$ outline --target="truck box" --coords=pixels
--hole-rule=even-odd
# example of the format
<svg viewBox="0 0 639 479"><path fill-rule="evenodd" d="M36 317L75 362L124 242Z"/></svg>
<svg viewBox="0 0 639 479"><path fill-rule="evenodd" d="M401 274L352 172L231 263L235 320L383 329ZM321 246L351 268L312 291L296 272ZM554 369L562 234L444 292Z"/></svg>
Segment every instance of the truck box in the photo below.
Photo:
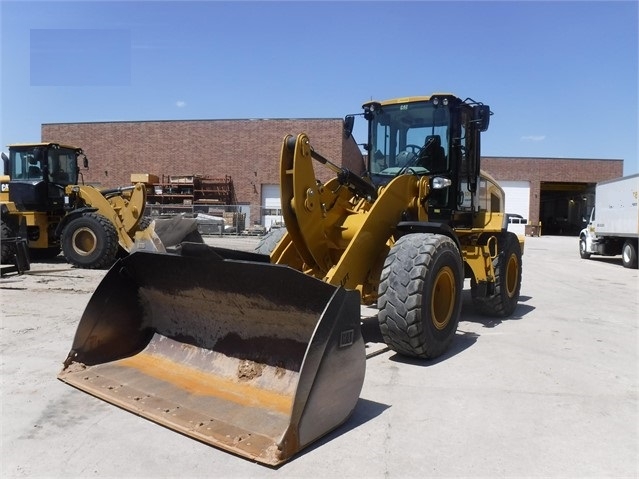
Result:
<svg viewBox="0 0 639 479"><path fill-rule="evenodd" d="M621 254L623 266L629 268L637 268L638 264L639 238L639 174L598 183L595 189L595 206L591 213L590 220L586 228L582 229L579 235L579 250L581 258L588 259L593 255L614 256Z"/></svg>
<svg viewBox="0 0 639 479"><path fill-rule="evenodd" d="M629 176L598 183L596 187L595 198L595 216L594 227L597 235L611 235L623 237L639 237L639 210L638 203L639 181L639 174Z"/></svg>

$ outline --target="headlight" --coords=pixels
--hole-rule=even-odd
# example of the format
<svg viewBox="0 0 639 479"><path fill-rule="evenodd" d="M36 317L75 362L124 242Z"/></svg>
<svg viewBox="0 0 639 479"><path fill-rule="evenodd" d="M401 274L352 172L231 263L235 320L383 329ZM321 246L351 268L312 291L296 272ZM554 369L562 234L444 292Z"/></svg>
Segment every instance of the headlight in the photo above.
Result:
<svg viewBox="0 0 639 479"><path fill-rule="evenodd" d="M439 177L433 177L431 180L431 188L434 189L442 189L448 187L452 184L451 180L447 178L437 176Z"/></svg>

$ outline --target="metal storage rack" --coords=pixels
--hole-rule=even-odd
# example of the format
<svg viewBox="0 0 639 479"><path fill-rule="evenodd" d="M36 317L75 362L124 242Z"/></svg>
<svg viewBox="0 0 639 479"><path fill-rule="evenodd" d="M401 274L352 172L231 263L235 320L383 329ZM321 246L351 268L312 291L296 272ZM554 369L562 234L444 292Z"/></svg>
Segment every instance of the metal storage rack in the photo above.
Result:
<svg viewBox="0 0 639 479"><path fill-rule="evenodd" d="M200 175L162 175L160 183L149 184L147 196L147 207L151 210L151 214L184 213L193 213L197 212L208 213L216 207L235 204L236 202L232 179L228 175L222 178Z"/></svg>

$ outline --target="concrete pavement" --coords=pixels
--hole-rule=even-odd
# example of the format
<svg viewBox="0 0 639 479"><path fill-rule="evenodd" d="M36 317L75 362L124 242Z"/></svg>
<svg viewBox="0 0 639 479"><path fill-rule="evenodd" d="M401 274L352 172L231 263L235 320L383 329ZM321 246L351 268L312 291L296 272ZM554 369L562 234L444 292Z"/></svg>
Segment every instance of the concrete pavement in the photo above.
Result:
<svg viewBox="0 0 639 479"><path fill-rule="evenodd" d="M521 301L512 319L496 320L473 314L468 291L464 295L464 306L456 340L447 355L432 362L405 359L377 343L369 343L366 378L358 405L350 421L278 469L266 468L200 443L78 391L56 380L83 310L104 272L73 269L61 261L42 265L34 263L31 274L0 281L2 316L0 343L2 383L2 477L364 477L371 478L440 477L639 477L638 347L639 277L637 270L623 269L620 258L580 260L576 237L526 238ZM256 238L235 238L227 247L251 250ZM364 308L364 315L373 315L371 308Z"/></svg>

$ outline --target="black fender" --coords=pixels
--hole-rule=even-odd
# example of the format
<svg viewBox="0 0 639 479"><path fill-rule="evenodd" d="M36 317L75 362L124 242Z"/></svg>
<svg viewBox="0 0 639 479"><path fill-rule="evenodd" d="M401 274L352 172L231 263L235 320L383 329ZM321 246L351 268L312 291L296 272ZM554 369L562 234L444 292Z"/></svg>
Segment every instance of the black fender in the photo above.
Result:
<svg viewBox="0 0 639 479"><path fill-rule="evenodd" d="M81 216L85 213L98 211L98 208L92 207L81 207L73 210L66 214L60 221L56 228L55 233L55 238L60 239L62 232L68 223L74 219Z"/></svg>
<svg viewBox="0 0 639 479"><path fill-rule="evenodd" d="M405 221L401 221L397 226L398 235L401 236L411 233L430 233L444 235L452 239L456 245L461 255L462 250L460 241L452 228L445 223L433 222Z"/></svg>

